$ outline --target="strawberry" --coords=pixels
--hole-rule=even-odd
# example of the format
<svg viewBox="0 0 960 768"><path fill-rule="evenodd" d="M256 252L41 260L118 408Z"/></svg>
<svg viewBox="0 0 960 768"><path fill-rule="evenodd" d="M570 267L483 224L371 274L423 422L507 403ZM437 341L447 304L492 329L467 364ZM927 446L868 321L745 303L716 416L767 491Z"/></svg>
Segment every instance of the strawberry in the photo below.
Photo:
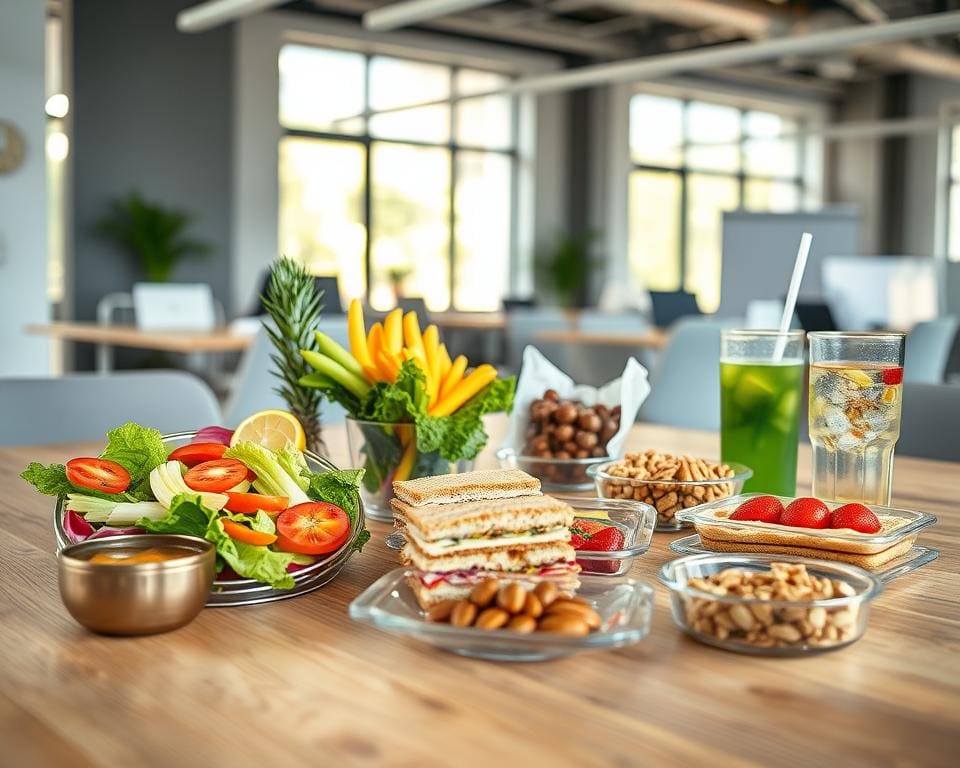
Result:
<svg viewBox="0 0 960 768"><path fill-rule="evenodd" d="M902 383L904 370L903 367L894 367L890 368L884 368L882 372L882 379L883 383L889 386L894 386Z"/></svg>
<svg viewBox="0 0 960 768"><path fill-rule="evenodd" d="M784 510L783 505L778 499L772 496L759 496L750 499L739 505L729 519L744 521L759 521L769 523L778 523Z"/></svg>
<svg viewBox="0 0 960 768"><path fill-rule="evenodd" d="M604 552L617 551L623 549L625 542L624 536L621 530L614 526L606 526L600 525L598 530L587 538L585 542L579 546L573 543L573 539L582 538L578 534L574 534L572 541L574 548L583 551L599 551ZM584 559L578 561L583 571L597 573L616 573L621 565L615 560L602 560ZM581 521L577 521L575 528L580 526Z"/></svg>
<svg viewBox="0 0 960 768"><path fill-rule="evenodd" d="M572 533L570 541L570 545L575 549L581 549L587 542L587 538L577 533Z"/></svg>
<svg viewBox="0 0 960 768"><path fill-rule="evenodd" d="M823 502L817 499L808 497L800 497L791 502L784 510L780 519L780 524L788 526L820 529L828 527L831 519L829 510Z"/></svg>
<svg viewBox="0 0 960 768"><path fill-rule="evenodd" d="M858 503L849 503L835 509L831 514L829 527L836 529L852 529L859 532L870 534L879 532L881 528L880 522L876 515L867 507Z"/></svg>
<svg viewBox="0 0 960 768"><path fill-rule="evenodd" d="M593 520L576 519L574 523L571 527L571 532L579 535L587 539L602 530L609 527L602 522Z"/></svg>

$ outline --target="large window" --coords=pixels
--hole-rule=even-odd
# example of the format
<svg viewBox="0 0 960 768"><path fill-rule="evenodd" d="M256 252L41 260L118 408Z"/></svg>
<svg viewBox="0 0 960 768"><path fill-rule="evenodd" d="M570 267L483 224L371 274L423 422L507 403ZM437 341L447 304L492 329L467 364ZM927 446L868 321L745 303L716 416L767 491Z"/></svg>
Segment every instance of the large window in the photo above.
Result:
<svg viewBox="0 0 960 768"><path fill-rule="evenodd" d="M719 305L722 212L742 208L759 211L785 212L797 210L805 196L803 173L803 143L796 137L800 127L796 121L776 113L743 109L705 102L638 93L630 102L630 137L632 165L629 183L629 257L631 269L650 290L686 290L695 294L703 311L714 311Z"/></svg>
<svg viewBox="0 0 960 768"><path fill-rule="evenodd" d="M947 258L951 261L960 261L960 123L952 127L950 138L950 144L948 184L947 237Z"/></svg>
<svg viewBox="0 0 960 768"><path fill-rule="evenodd" d="M505 83L505 75L473 69L398 58L289 44L281 48L279 117L284 133L279 149L280 217L280 252L303 262L313 273L339 276L344 297L366 297L376 310L392 308L398 291L409 297L423 297L430 310L497 310L508 287L512 246L512 221L515 156L514 104L511 97L498 95L454 101L457 94L484 93ZM399 112L390 109L427 102L440 102Z"/></svg>

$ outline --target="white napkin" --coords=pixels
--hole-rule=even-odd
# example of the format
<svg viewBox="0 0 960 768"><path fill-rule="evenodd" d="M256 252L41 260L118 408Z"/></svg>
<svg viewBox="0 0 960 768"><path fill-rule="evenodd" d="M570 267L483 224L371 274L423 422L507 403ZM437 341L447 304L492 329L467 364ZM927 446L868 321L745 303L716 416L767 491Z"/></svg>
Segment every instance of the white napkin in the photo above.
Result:
<svg viewBox="0 0 960 768"><path fill-rule="evenodd" d="M620 430L608 441L607 450L611 457L621 457L626 438L635 420L638 410L650 392L647 370L633 357L628 358L623 374L618 378L598 388L585 385L577 385L571 378L552 363L535 347L527 346L524 351L521 371L517 384L513 408L506 437L502 446L521 454L525 441L525 433L530 420L529 411L532 402L541 398L547 389L555 389L562 399L578 400L589 406L602 404L608 407L621 406Z"/></svg>

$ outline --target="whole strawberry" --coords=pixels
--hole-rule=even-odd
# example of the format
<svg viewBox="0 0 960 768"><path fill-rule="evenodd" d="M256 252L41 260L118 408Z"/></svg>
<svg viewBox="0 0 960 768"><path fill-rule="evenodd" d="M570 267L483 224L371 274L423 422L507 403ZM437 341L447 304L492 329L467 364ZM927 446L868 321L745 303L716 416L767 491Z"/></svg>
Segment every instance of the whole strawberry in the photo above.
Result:
<svg viewBox="0 0 960 768"><path fill-rule="evenodd" d="M788 526L818 529L827 528L830 524L830 512L826 505L818 499L809 497L802 497L796 499L785 508L780 518L780 524Z"/></svg>
<svg viewBox="0 0 960 768"><path fill-rule="evenodd" d="M729 519L741 521L757 521L769 523L779 523L784 509L782 503L774 496L759 496L750 499L739 505Z"/></svg>
<svg viewBox="0 0 960 768"><path fill-rule="evenodd" d="M880 521L872 511L861 503L849 503L835 509L831 514L829 527L836 529L850 529L867 534L878 533L881 529Z"/></svg>
<svg viewBox="0 0 960 768"><path fill-rule="evenodd" d="M622 531L614 526L606 526L589 536L581 546L574 548L580 551L598 551L603 552L618 551L624 548L625 540ZM616 573L621 565L615 560L605 560L583 559L578 561L583 571L597 573Z"/></svg>

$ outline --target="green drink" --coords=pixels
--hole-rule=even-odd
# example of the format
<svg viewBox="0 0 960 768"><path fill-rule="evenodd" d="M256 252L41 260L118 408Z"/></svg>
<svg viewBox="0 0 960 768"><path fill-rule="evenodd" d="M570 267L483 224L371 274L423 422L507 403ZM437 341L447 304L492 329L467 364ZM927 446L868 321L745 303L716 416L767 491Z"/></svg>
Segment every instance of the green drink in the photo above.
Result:
<svg viewBox="0 0 960 768"><path fill-rule="evenodd" d="M748 331L724 331L720 369L721 411L721 456L723 461L743 463L753 469L753 477L747 481L744 490L792 496L796 493L797 458L800 406L804 370L802 332L787 333Z"/></svg>

